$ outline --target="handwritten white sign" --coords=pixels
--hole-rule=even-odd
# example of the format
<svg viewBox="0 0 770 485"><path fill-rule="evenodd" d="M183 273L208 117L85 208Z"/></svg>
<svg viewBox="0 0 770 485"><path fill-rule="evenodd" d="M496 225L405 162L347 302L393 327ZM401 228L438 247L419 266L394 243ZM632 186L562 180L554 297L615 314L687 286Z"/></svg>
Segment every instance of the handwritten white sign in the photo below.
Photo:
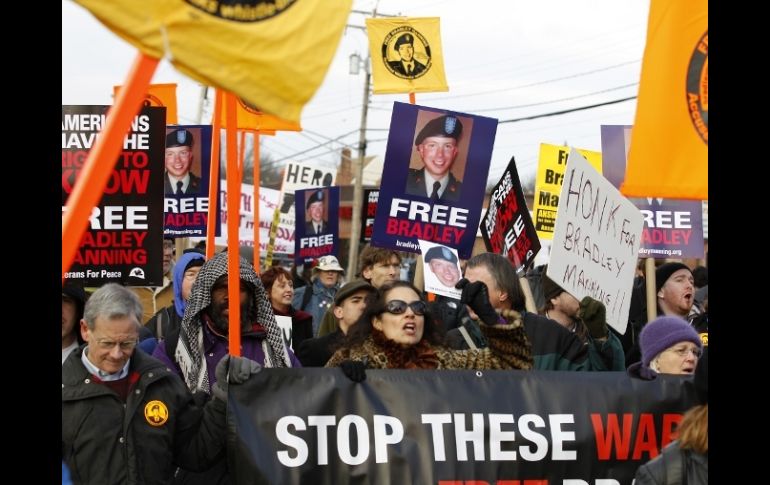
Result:
<svg viewBox="0 0 770 485"><path fill-rule="evenodd" d="M643 217L638 209L621 194L615 187L593 168L583 156L573 148L570 154L560 197L549 267L547 275L568 292L579 299L588 296L600 301L606 306L607 323L622 334L626 331L635 268L643 226Z"/></svg>

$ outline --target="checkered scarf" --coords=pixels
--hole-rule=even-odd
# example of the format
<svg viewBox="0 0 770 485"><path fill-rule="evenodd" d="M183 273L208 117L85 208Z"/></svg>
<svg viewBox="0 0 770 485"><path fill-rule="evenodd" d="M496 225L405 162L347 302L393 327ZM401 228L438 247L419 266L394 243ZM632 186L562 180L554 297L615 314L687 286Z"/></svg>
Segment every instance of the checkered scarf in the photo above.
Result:
<svg viewBox="0 0 770 485"><path fill-rule="evenodd" d="M192 288L182 321L179 340L175 353L175 357L188 387L193 392L197 390L210 393L209 377L203 347L202 312L211 304L211 289L217 279L227 273L227 252L218 254L204 263ZM241 280L249 282L253 288L259 323L265 328L267 336L262 345L265 355L264 367L291 367L291 363L282 338L282 334L277 324L270 302L260 279L249 262L239 257L239 271Z"/></svg>

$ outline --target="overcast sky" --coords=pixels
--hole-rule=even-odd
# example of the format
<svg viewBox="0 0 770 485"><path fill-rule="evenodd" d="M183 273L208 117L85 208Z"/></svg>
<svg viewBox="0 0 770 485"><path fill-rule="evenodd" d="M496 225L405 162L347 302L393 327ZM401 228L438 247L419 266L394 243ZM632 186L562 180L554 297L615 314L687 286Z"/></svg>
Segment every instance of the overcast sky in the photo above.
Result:
<svg viewBox="0 0 770 485"><path fill-rule="evenodd" d="M602 103L637 95L650 0L566 0L554 1L484 0L473 2L461 0L354 0L352 8L371 12L376 5L379 13L417 17L436 16L440 19L448 92L416 94L416 104L491 117L503 121ZM315 161L324 165L337 164L342 146L357 147L365 75L349 75L349 56L355 53L368 56L368 42L364 31L349 27L344 34L323 84L302 112L303 133L280 133L274 137L263 137L262 151L277 160ZM111 104L112 85L123 83L136 51L93 18L85 9L68 0L62 2L62 104ZM540 143L563 144L600 151L600 124L632 124L636 105L634 100L588 110L522 122L499 123L488 183L495 183L513 155L523 180L534 175ZM384 155L393 101L408 102L408 94L370 96L367 155ZM201 87L163 61L156 72L152 83L177 82L180 124L194 124ZM351 13L347 24L363 26L365 15ZM210 123L210 105L202 122ZM327 143L343 135L339 142Z"/></svg>

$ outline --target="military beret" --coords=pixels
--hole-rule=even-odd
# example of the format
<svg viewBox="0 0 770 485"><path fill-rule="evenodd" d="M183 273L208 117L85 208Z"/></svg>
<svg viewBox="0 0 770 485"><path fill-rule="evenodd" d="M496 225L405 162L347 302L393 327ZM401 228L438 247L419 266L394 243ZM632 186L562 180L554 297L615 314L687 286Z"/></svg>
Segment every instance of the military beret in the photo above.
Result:
<svg viewBox="0 0 770 485"><path fill-rule="evenodd" d="M185 146L192 147L193 143L193 136L191 132L185 129L177 129L167 134L166 139L166 148L170 148L174 147Z"/></svg>
<svg viewBox="0 0 770 485"><path fill-rule="evenodd" d="M405 33L398 38L395 43L394 47L397 51L402 44L408 44L413 45L413 35L409 33Z"/></svg>
<svg viewBox="0 0 770 485"><path fill-rule="evenodd" d="M415 145L421 144L425 138L436 136L453 138L458 140L462 132L462 124L457 117L450 115L443 115L428 122L422 129L415 140Z"/></svg>
<svg viewBox="0 0 770 485"><path fill-rule="evenodd" d="M317 202L323 202L324 198L324 191L322 190L317 190L312 193L308 199L306 204L306 208L309 208L312 203Z"/></svg>
<svg viewBox="0 0 770 485"><path fill-rule="evenodd" d="M447 248L443 246L434 246L427 251L424 257L426 263L436 258L443 259L456 264L458 262L457 258L454 253Z"/></svg>

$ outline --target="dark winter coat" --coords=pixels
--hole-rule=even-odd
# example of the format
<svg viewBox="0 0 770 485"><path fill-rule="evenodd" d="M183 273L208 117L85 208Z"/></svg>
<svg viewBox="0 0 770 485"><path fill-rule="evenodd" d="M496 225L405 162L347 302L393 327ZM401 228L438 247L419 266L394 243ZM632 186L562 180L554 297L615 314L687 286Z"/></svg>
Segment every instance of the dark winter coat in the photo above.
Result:
<svg viewBox="0 0 770 485"><path fill-rule="evenodd" d="M83 347L72 352L62 367L62 456L70 471L73 483L94 484L169 484L177 466L200 471L225 454L225 404L216 398L203 407L198 406L182 380L157 360L141 352L135 352L130 360L128 378L136 381L130 389L125 404L112 389L100 383L84 366L81 359ZM159 401L167 410L166 421L156 425L148 414L153 401Z"/></svg>
<svg viewBox="0 0 770 485"><path fill-rule="evenodd" d="M635 485L708 485L708 456L689 450L680 450L678 441L674 441L661 451L660 455L639 468L635 477Z"/></svg>

